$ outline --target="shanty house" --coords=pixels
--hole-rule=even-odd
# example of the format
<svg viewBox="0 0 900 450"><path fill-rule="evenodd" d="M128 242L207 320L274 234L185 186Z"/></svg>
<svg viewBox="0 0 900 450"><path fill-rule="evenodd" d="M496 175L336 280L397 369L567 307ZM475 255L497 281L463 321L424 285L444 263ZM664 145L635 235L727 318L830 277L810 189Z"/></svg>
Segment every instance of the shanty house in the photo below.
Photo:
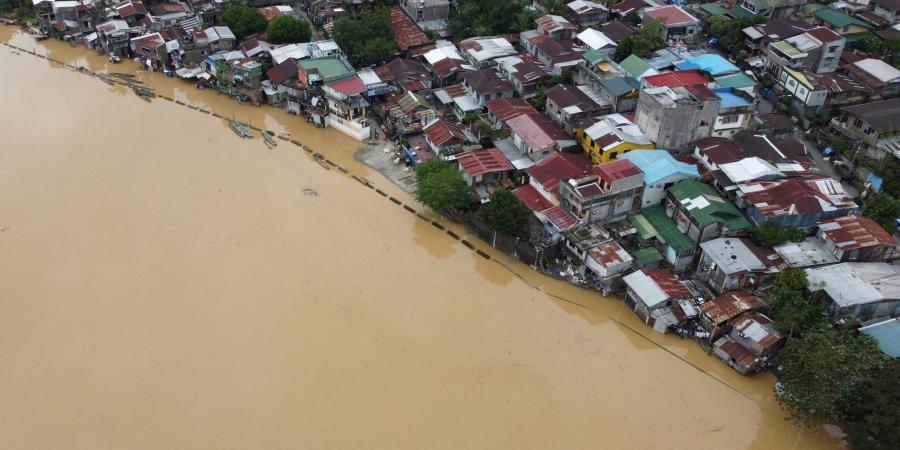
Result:
<svg viewBox="0 0 900 450"><path fill-rule="evenodd" d="M793 228L812 229L819 221L857 213L860 209L851 196L844 191L839 181L828 178L811 178L803 179L791 178L782 180L760 181L739 185L736 194L738 207L744 208L750 220L757 225L767 222L773 222L784 228Z"/></svg>
<svg viewBox="0 0 900 450"><path fill-rule="evenodd" d="M816 295L821 295L828 306L830 318L834 321L850 320L863 321L883 317L892 317L900 315L900 266L884 263L847 262L817 268L807 269L807 276L809 283L808 290Z"/></svg>
<svg viewBox="0 0 900 450"><path fill-rule="evenodd" d="M701 243L702 255L696 271L697 278L707 283L711 289L720 294L731 290L748 289L754 289L779 271L780 258L772 250L761 248L745 238L718 238Z"/></svg>
<svg viewBox="0 0 900 450"><path fill-rule="evenodd" d="M759 312L745 312L732 322L731 332L727 335L716 341L713 347L713 353L741 374L746 375L761 371L766 367L768 358L776 353L784 344L786 337L776 329L772 320Z"/></svg>
<svg viewBox="0 0 900 450"><path fill-rule="evenodd" d="M679 230L688 235L694 242L702 243L720 236L731 236L751 229L752 225L731 202L719 195L710 185L692 180L682 180L668 189L668 193L665 203L666 214L672 218L677 223Z"/></svg>
<svg viewBox="0 0 900 450"><path fill-rule="evenodd" d="M838 261L845 262L855 261L866 262L880 262L896 256L897 252L897 244L893 236L875 221L867 217L851 215L820 222L818 226L817 238L822 240L825 248L833 254Z"/></svg>
<svg viewBox="0 0 900 450"><path fill-rule="evenodd" d="M695 294L668 269L642 269L623 277L626 287L625 305L631 309L646 323L652 326L656 331L665 332L670 328L696 316L697 312L694 302Z"/></svg>
<svg viewBox="0 0 900 450"><path fill-rule="evenodd" d="M458 124L452 123L443 119L436 119L423 128L426 141L434 154L446 159L463 151L467 145L477 142L477 138L466 128Z"/></svg>
<svg viewBox="0 0 900 450"><path fill-rule="evenodd" d="M726 331L733 320L742 314L749 311L763 311L768 306L760 299L744 290L725 293L700 305L698 318L699 322L710 334L710 341L713 341Z"/></svg>

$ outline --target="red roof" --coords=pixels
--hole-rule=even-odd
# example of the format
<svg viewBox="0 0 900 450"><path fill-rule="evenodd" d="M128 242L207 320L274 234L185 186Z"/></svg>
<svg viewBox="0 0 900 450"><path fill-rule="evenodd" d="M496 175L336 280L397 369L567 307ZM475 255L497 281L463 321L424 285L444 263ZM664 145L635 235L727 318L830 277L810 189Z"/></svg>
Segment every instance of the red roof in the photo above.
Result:
<svg viewBox="0 0 900 450"><path fill-rule="evenodd" d="M337 81L332 82L327 84L328 87L348 96L352 96L360 93L365 90L365 85L355 74L354 76Z"/></svg>
<svg viewBox="0 0 900 450"><path fill-rule="evenodd" d="M694 143L699 150L701 155L706 156L709 161L715 164L723 164L735 162L745 158L745 156L738 146L731 140L719 137L710 137L697 140Z"/></svg>
<svg viewBox="0 0 900 450"><path fill-rule="evenodd" d="M846 216L831 220L818 222L819 228L827 239L835 243L838 248L845 251L879 245L895 245L896 241L885 229L872 219L860 216Z"/></svg>
<svg viewBox="0 0 900 450"><path fill-rule="evenodd" d="M558 206L554 206L542 212L542 213L559 231L563 232L572 229L577 223L576 219L567 212Z"/></svg>
<svg viewBox="0 0 900 450"><path fill-rule="evenodd" d="M698 19L697 19L679 7L674 5L670 5L648 9L643 12L654 19L663 18L668 26L673 26L694 23L699 23Z"/></svg>
<svg viewBox="0 0 900 450"><path fill-rule="evenodd" d="M687 298L692 296L691 292L684 285L675 275L671 270L667 269L649 268L641 269L647 277L654 281L661 290L670 298Z"/></svg>
<svg viewBox="0 0 900 450"><path fill-rule="evenodd" d="M144 5L140 2L131 2L118 6L116 9L120 18L127 18L134 15L141 14L147 14L147 10Z"/></svg>
<svg viewBox="0 0 900 450"><path fill-rule="evenodd" d="M151 11L154 15L159 16L165 14L171 13L186 12L185 7L180 4L176 3L161 3L152 7Z"/></svg>
<svg viewBox="0 0 900 450"><path fill-rule="evenodd" d="M734 318L747 311L765 309L766 305L762 300L746 291L735 291L726 293L699 306L700 312L704 314L717 326L725 322Z"/></svg>
<svg viewBox="0 0 900 450"><path fill-rule="evenodd" d="M643 77L643 80L652 86L666 86L672 88L683 87L688 85L705 84L709 82L702 74L699 69L693 69L691 70L679 71Z"/></svg>
<svg viewBox="0 0 900 450"><path fill-rule="evenodd" d="M436 146L452 145L454 138L458 144L469 141L460 125L454 124L442 119L438 119L425 126L423 130L429 142Z"/></svg>
<svg viewBox="0 0 900 450"><path fill-rule="evenodd" d="M547 192L554 194L558 194L558 188L561 180L581 177L590 173L591 164L580 154L573 154L556 152L549 155L530 168L525 170L538 184L542 185Z"/></svg>
<svg viewBox="0 0 900 450"><path fill-rule="evenodd" d="M274 84L280 84L292 78L297 78L299 71L299 63L294 58L288 58L288 59L268 70L267 75L268 79Z"/></svg>
<svg viewBox="0 0 900 450"><path fill-rule="evenodd" d="M532 212L542 212L553 207L552 203L544 197L530 185L526 184L512 191Z"/></svg>
<svg viewBox="0 0 900 450"><path fill-rule="evenodd" d="M644 0L626 0L614 6L613 9L617 11L621 16L625 16L632 11L650 6L651 5Z"/></svg>
<svg viewBox="0 0 900 450"><path fill-rule="evenodd" d="M852 198L836 196L832 198L813 186L818 181L828 182L832 180L811 180L788 179L782 180L751 183L747 185L759 190L744 193L744 198L746 202L755 206L763 216L813 214L845 208L855 208Z"/></svg>
<svg viewBox="0 0 900 450"><path fill-rule="evenodd" d="M507 159L500 150L494 148L484 150L476 150L463 153L457 156L457 161L463 170L473 177L479 176L490 173L502 172L514 170L513 166Z"/></svg>
<svg viewBox="0 0 900 450"><path fill-rule="evenodd" d="M598 165L593 167L593 172L609 185L611 185L616 181L625 178L641 174L643 172L630 161L626 159L618 159L613 161Z"/></svg>
<svg viewBox="0 0 900 450"><path fill-rule="evenodd" d="M703 101L712 100L716 100L720 98L706 86L703 84L694 84L692 85L685 86L685 89L690 93L697 99Z"/></svg>
<svg viewBox="0 0 900 450"><path fill-rule="evenodd" d="M411 48L431 43L432 41L425 34L402 10L399 6L395 5L391 11L391 23L394 42L401 51L405 51Z"/></svg>
<svg viewBox="0 0 900 450"><path fill-rule="evenodd" d="M464 62L464 61L451 58L445 58L434 63L432 67L438 78L446 78L451 75L457 73L461 68Z"/></svg>
<svg viewBox="0 0 900 450"><path fill-rule="evenodd" d="M489 112L493 114L499 122L503 122L523 114L534 113L538 111L529 103L523 99L518 97L502 97L486 102L485 105Z"/></svg>
<svg viewBox="0 0 900 450"><path fill-rule="evenodd" d="M807 31L807 33L823 43L826 43L836 41L842 39L842 36L831 30L825 27L819 27Z"/></svg>
<svg viewBox="0 0 900 450"><path fill-rule="evenodd" d="M531 113L527 114L523 114L507 121L507 125L533 150L535 151L555 146L557 140L566 140L571 139L564 130L554 123L550 118L543 114L539 113Z"/></svg>

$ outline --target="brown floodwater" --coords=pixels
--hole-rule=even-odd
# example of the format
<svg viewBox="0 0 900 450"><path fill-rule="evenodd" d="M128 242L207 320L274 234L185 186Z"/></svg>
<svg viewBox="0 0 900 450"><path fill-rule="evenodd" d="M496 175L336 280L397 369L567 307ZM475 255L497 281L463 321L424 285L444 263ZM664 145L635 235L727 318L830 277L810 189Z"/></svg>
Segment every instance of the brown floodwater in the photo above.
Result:
<svg viewBox="0 0 900 450"><path fill-rule="evenodd" d="M506 266L484 259L444 233L335 169L326 170L287 141L268 151L259 138L241 141L222 120L159 98L147 104L122 86L112 86L49 61L0 45L0 363L0 449L495 449L617 449L826 449L840 447L830 428L796 428L773 399L771 375L742 377L690 341L652 333L619 301L546 278L470 239ZM333 130L315 128L274 108L245 106L180 80L138 73L157 93L277 132L285 132L416 209L422 209L398 188L353 160L359 144ZM12 27L0 27L0 39L60 61L102 71L110 70L102 56L55 41L35 42ZM125 61L112 71L135 72L136 64Z"/></svg>

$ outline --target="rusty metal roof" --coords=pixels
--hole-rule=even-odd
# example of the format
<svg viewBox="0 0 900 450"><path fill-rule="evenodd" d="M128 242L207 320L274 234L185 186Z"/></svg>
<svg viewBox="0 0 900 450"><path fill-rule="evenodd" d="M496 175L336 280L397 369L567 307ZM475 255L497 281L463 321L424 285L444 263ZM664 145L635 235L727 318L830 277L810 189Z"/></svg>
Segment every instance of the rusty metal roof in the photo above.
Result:
<svg viewBox="0 0 900 450"><path fill-rule="evenodd" d="M882 227L876 222L868 217L856 216L845 216L836 219L819 222L819 229L823 234L825 239L835 243L838 248L845 251L880 245L896 245L896 240Z"/></svg>
<svg viewBox="0 0 900 450"><path fill-rule="evenodd" d="M485 174L492 173L510 171L514 170L513 166L503 154L501 151L495 148L465 152L457 156L457 161L462 169L472 177L481 176Z"/></svg>
<svg viewBox="0 0 900 450"><path fill-rule="evenodd" d="M716 298L706 302L699 307L702 314L703 314L717 326L734 318L747 311L757 310L766 308L766 304L762 300L746 291L735 291L726 293Z"/></svg>
<svg viewBox="0 0 900 450"><path fill-rule="evenodd" d="M394 5L391 11L391 24L394 42L401 51L405 51L411 48L429 44L432 42L418 26L414 23L410 17L406 15L398 5Z"/></svg>
<svg viewBox="0 0 900 450"><path fill-rule="evenodd" d="M737 317L732 324L733 331L738 333L745 338L758 344L765 349L770 349L778 345L785 337L781 332L776 329L773 321L768 317L758 312L746 312Z"/></svg>

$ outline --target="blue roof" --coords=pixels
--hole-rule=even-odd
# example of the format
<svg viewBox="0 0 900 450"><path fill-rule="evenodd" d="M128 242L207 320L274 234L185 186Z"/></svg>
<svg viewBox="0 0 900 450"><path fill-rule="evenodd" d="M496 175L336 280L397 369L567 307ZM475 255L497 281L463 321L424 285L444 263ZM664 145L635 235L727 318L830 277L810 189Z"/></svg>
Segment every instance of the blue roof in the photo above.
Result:
<svg viewBox="0 0 900 450"><path fill-rule="evenodd" d="M644 180L646 185L654 184L659 181L672 175L679 174L683 175L688 178L700 178L696 165L677 161L667 150L633 150L620 155L619 158L628 160L645 173Z"/></svg>
<svg viewBox="0 0 900 450"><path fill-rule="evenodd" d="M739 72L739 68L720 55L716 54L704 54L694 57L690 57L675 66L680 70L700 69L708 72L714 76L730 73Z"/></svg>
<svg viewBox="0 0 900 450"><path fill-rule="evenodd" d="M742 97L735 94L734 95L733 88L717 88L712 90L721 100L720 106L723 108L728 108L751 105L749 101Z"/></svg>
<svg viewBox="0 0 900 450"><path fill-rule="evenodd" d="M884 353L893 358L900 358L900 318L893 318L874 324L862 327L860 331L871 336L877 341L879 346Z"/></svg>

